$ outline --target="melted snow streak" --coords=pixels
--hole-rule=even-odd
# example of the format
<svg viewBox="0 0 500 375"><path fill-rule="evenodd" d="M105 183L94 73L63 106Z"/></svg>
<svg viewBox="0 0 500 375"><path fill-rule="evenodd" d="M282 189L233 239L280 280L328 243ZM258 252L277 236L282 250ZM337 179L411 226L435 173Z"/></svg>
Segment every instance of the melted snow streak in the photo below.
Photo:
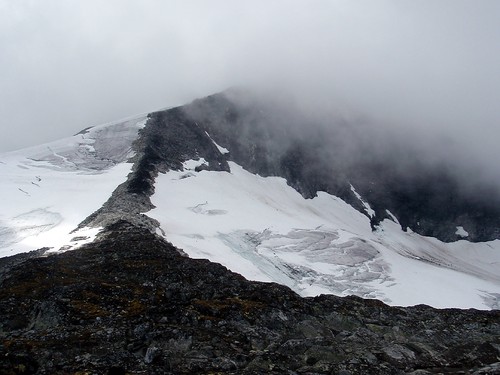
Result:
<svg viewBox="0 0 500 375"><path fill-rule="evenodd" d="M305 199L287 184L282 178L253 175L234 163L230 162L231 173L207 171L195 172L195 167L205 161L204 160L185 162L183 171L172 171L158 176L152 201L157 208L147 213L161 223L161 228L168 240L194 258L206 258L219 263L252 280L277 282L288 286L305 297L326 293L340 295L352 294L368 298L377 298L393 305L412 305L424 303L436 307L451 307L488 309L498 307L500 291L500 241L473 243L464 240L451 243L446 243L410 232L403 232L397 224L389 220L382 222L378 230L372 233L368 218L338 198L322 192L312 199Z"/></svg>
<svg viewBox="0 0 500 375"><path fill-rule="evenodd" d="M92 240L99 231L95 228L86 228L73 232L79 223L103 204L120 182L124 181L131 168L127 161L133 154L131 147L138 134L138 130L145 125L146 117L142 117L122 122L88 128L74 136L47 144L0 155L0 195L2 199L2 208L0 212L0 256L6 256L50 246L55 251L72 249Z"/></svg>

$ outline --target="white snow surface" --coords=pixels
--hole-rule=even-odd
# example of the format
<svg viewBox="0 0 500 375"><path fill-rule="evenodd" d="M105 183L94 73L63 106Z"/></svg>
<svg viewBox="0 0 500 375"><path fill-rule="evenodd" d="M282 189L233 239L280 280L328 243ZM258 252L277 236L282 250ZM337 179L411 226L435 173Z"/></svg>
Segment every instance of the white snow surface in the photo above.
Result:
<svg viewBox="0 0 500 375"><path fill-rule="evenodd" d="M147 214L161 222L161 233L171 242L193 258L206 258L221 264L251 280L272 281L286 285L305 297L323 294L347 295L352 294L368 298L377 298L393 305L413 305L423 303L431 306L487 309L500 307L500 241L470 243L464 239L453 243L444 243L436 239L401 230L396 217L389 212L394 221L385 220L375 232L371 231L369 219L337 197L321 192L314 199L305 199L281 178L255 176L234 163L230 163L231 172L195 171L195 167L208 162L201 159L184 162L184 171L172 171L158 176L152 201L156 208ZM115 123L93 127L63 140L0 155L0 258L49 246L54 253L74 249L94 239L100 228L85 228L75 231L79 223L101 206L121 182L125 181L132 165L126 161L134 154L130 147L148 118L142 116ZM372 209L352 187L352 191L364 205L368 214L373 215ZM468 233L461 227L457 227L457 234L465 237ZM229 152L213 142L221 153Z"/></svg>
<svg viewBox="0 0 500 375"><path fill-rule="evenodd" d="M107 200L117 185L125 180L133 165L126 162L133 154L131 144L137 138L138 130L145 125L146 117L142 116L122 122L103 125L87 129L71 137L46 144L17 151L0 154L0 195L1 199L0 222L0 258L49 246L52 251L63 251L76 248L94 239L100 229L94 228L84 228L74 232L79 223L96 210Z"/></svg>
<svg viewBox="0 0 500 375"><path fill-rule="evenodd" d="M456 229L457 229L455 233L456 234L459 236L464 238L469 236L469 233L461 226L457 226Z"/></svg>
<svg viewBox="0 0 500 375"><path fill-rule="evenodd" d="M410 231L404 233L398 224L386 219L377 231L372 232L368 218L337 197L321 192L314 199L305 199L280 177L263 177L249 173L235 163L230 163L231 172L193 171L205 160L185 162L183 171L171 171L157 177L152 203L157 207L147 214L159 221L166 238L193 258L205 258L219 263L251 280L272 281L286 285L303 296L330 294L343 296L352 294L368 298L378 298L392 305L407 305L426 304L440 308L450 307L488 309L499 308L500 284L500 241L473 243L463 240L452 243L444 243L434 238L424 237Z"/></svg>
<svg viewBox="0 0 500 375"><path fill-rule="evenodd" d="M205 132L206 134L210 139L216 147L221 154L225 154L229 153L229 151L228 149L223 147L216 143L213 139L208 133L209 132Z"/></svg>
<svg viewBox="0 0 500 375"><path fill-rule="evenodd" d="M350 186L351 190L356 197L363 205L369 217L373 218L375 216L375 212L368 203L369 202L364 201L360 194L359 194L351 184Z"/></svg>

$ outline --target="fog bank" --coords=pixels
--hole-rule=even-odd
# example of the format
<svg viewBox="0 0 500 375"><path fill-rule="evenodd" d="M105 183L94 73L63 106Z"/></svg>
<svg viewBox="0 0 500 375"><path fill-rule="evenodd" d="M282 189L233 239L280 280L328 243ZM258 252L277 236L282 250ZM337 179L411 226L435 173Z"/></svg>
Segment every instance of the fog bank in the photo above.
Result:
<svg viewBox="0 0 500 375"><path fill-rule="evenodd" d="M306 1L290 0L232 2L227 0L182 2L151 0L70 1L52 0L41 2L0 0L0 80L2 87L0 94L0 152L67 136L85 127L186 102L234 86L244 86L271 97L283 97L308 116L343 119L346 123L362 123L373 128L373 137L405 138L430 159L445 159L483 176L485 180L500 182L496 162L500 157L500 112L498 104L500 97L500 22L500 3L494 0L350 1Z"/></svg>

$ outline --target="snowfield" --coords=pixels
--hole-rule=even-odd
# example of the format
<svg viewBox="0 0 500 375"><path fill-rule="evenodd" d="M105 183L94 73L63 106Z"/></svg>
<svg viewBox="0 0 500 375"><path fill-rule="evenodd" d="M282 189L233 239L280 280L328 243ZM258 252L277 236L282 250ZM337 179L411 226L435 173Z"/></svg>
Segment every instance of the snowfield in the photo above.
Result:
<svg viewBox="0 0 500 375"><path fill-rule="evenodd" d="M0 195L2 202L0 213L0 258L49 246L54 251L61 251L75 248L94 239L99 230L98 228L86 228L73 232L81 221L100 207L109 197L118 184L124 181L131 169L132 164L126 162L132 155L131 144L137 137L138 130L145 125L146 119L145 116L122 122L98 126L87 129L69 138L30 148L8 153L0 154Z"/></svg>
<svg viewBox="0 0 500 375"><path fill-rule="evenodd" d="M376 298L393 305L427 304L438 308L452 307L485 309L500 308L500 240L473 244L466 240L468 233L460 226L456 233L465 239L452 243L446 243L408 231L403 232L392 214L393 220L385 220L374 233L368 218L337 197L321 192L313 199L305 199L282 178L255 176L233 162L229 163L231 172L195 171L196 167L207 162L202 159L185 161L183 171L170 171L157 177L151 202L157 207L146 214L160 222L159 234L194 258L205 258L219 263L251 280L271 281L286 285L303 296L313 296L326 293L344 296L352 294L367 298ZM0 155L0 194L2 198L0 214L0 258L48 246L52 252L68 251L94 240L100 228L77 228L80 223L104 204L118 185L125 181L133 165L127 162L133 155L132 144L147 121L145 115L122 121L86 129L72 137L39 146ZM374 212L351 185L353 191L371 216ZM214 143L224 155L230 151Z"/></svg>
<svg viewBox="0 0 500 375"><path fill-rule="evenodd" d="M158 220L166 238L193 258L205 258L219 263L251 280L278 282L288 286L303 296L312 296L325 293L343 296L352 294L367 298L378 298L392 305L405 305L426 304L440 308L451 307L484 309L499 308L500 286L500 241L473 243L463 240L453 243L446 243L410 232L403 232L395 222L386 219L376 232L372 232L368 218L337 197L321 192L313 199L305 199L281 178L253 175L234 163L230 163L231 173L207 171L195 172L193 168L207 162L201 160L184 162L184 171L173 171L157 176L152 203L157 207L147 214Z"/></svg>

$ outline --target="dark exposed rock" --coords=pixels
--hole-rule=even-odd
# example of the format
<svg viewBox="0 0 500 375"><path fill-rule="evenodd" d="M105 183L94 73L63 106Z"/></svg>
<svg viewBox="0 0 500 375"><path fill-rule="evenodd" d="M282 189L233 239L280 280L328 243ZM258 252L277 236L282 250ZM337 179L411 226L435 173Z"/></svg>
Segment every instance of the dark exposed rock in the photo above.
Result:
<svg viewBox="0 0 500 375"><path fill-rule="evenodd" d="M500 350L500 311L486 311L450 309L438 310L422 305L408 308L390 307L378 301L351 297L320 296L315 298L301 298L286 287L271 283L251 282L217 264L185 257L173 246L148 231L121 221L110 227L100 240L81 249L57 255L1 263L0 310L0 374L207 374L211 373L254 374L359 374L498 373Z"/></svg>
<svg viewBox="0 0 500 375"><path fill-rule="evenodd" d="M435 237L447 242L462 239L456 234L457 226L461 226L468 232L470 241L487 241L500 238L500 203L498 192L492 187L479 186L470 191L463 188L451 169L445 164L432 165L424 161L418 151L412 149L409 143L397 143L371 139L369 129L360 127L355 123L345 124L337 119L321 119L322 123L316 123L290 108L274 108L261 101L251 99L248 94L229 92L210 96L183 107L187 122L194 121L209 133L214 140L230 151L230 159L252 172L265 176L281 176L306 198L314 197L318 191L325 191L339 197L360 211L367 214L364 207L350 189L351 183L376 213L372 221L373 228L389 216L387 210L396 216L404 230L410 228L419 234ZM385 149L384 153L378 152L377 147Z"/></svg>
<svg viewBox="0 0 500 375"><path fill-rule="evenodd" d="M281 176L307 199L321 190L336 194L362 212L366 209L349 187L351 183L376 212L372 225L387 217L387 209L397 216L403 228L447 240L457 239L456 226L462 225L475 241L498 238L499 208L462 193L451 176L441 169L428 170L416 164L412 178L377 160L358 158L354 164L335 163L335 153L342 148L342 137L323 132L321 127L314 127L306 139L296 138L292 127L268 126L285 120L253 104L245 105L220 93L187 106L151 114L135 145L134 167L126 182L119 186L105 205L81 224L107 227L97 241L78 250L58 255L44 256L45 250L0 259L0 374L265 374L433 374L440 373L500 374L500 311L434 309L422 305L408 308L390 307L379 301L350 297L321 296L314 298L301 298L286 287L271 283L251 282L217 264L185 257L181 251L154 234L159 223L143 214L153 207L149 198L154 192L154 180L158 174L173 169L180 170L184 160L204 158L207 162L201 169L229 171L228 161L233 160L255 174ZM325 151L325 141L332 145L331 156L324 158L317 150ZM231 151L223 155L212 140Z"/></svg>
<svg viewBox="0 0 500 375"><path fill-rule="evenodd" d="M105 227L114 223L118 220L125 220L132 221L134 225L146 228L153 232L159 227L159 222L143 214L154 207L149 198L154 192L154 182L158 173L165 172L172 169L179 170L183 169L182 162L187 160L203 158L209 163L202 169L220 171L230 171L226 158L219 151L205 131L197 123L186 118L181 108L174 108L169 110L150 114L146 126L140 132L139 138L131 145L137 154L131 159L134 163L132 172L128 176L127 181L118 186L105 204L81 223L79 227L90 226Z"/></svg>
<svg viewBox="0 0 500 375"><path fill-rule="evenodd" d="M79 225L104 227L122 218L153 232L159 227L159 223L143 214L153 208L150 197L154 192L154 181L158 173L181 169L185 160L203 158L209 163L199 168L217 171L229 171L228 160L234 161L249 171L264 176L280 176L306 198L312 198L321 190L341 198L358 210L369 216L363 204L351 190L351 184L376 213L370 218L373 230L383 220L391 217L388 210L397 217L403 230L410 228L419 234L435 237L447 242L462 239L456 232L459 225L466 230L470 241L487 241L500 238L500 202L496 193L485 187L469 192L463 190L448 168L443 165L429 165L421 161L416 151L398 144L385 144L389 156L379 157L371 140L356 134L356 124L312 123L291 110L276 109L245 97L237 99L230 93L221 93L197 100L188 105L150 114L146 125L132 146L136 153L133 168L126 182L117 187L108 201ZM221 154L213 141L230 150L229 154Z"/></svg>

